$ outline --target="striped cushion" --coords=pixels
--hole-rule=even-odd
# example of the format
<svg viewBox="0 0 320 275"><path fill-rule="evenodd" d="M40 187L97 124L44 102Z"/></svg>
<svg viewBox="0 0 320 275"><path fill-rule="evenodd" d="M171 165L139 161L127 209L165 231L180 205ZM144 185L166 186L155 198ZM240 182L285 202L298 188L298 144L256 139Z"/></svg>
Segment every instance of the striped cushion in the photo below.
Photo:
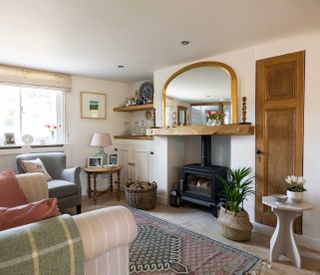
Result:
<svg viewBox="0 0 320 275"><path fill-rule="evenodd" d="M29 202L33 202L48 198L48 187L47 182L44 175L41 173L31 173L27 174L21 174L17 175L17 179L20 187L23 191L26 197Z"/></svg>

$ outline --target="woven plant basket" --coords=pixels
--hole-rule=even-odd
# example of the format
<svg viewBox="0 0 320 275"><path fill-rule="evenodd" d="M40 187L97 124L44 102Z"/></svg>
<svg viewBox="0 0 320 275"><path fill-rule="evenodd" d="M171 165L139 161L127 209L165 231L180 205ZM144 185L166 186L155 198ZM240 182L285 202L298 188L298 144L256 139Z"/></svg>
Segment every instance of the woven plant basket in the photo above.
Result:
<svg viewBox="0 0 320 275"><path fill-rule="evenodd" d="M241 212L236 212L228 210L221 206L218 220L219 226L219 230L222 235L228 239L236 241L245 241L250 239L253 226L250 222L248 214L245 210L239 211Z"/></svg>
<svg viewBox="0 0 320 275"><path fill-rule="evenodd" d="M157 186L156 182L149 183L149 182L138 181L132 182L129 178L129 180L125 188L125 195L128 205L135 208L146 210L151 209L155 207L157 198L156 194Z"/></svg>

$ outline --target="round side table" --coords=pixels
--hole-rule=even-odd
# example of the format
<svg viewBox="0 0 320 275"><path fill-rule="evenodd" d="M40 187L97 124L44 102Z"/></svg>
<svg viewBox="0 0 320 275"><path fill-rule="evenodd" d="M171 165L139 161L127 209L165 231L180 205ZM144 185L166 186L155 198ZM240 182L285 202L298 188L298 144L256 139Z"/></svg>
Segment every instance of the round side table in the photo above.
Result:
<svg viewBox="0 0 320 275"><path fill-rule="evenodd" d="M311 204L304 202L300 203L296 203L289 201L282 203L276 202L272 196L264 196L262 199L262 203L271 207L277 218L277 225L275 230L270 241L270 262L274 261L278 259L280 255L284 255L290 258L291 262L298 268L301 268L301 258L295 238L293 228L294 221L298 216L302 215L303 211L310 210L313 208Z"/></svg>
<svg viewBox="0 0 320 275"><path fill-rule="evenodd" d="M84 172L88 173L87 174L87 189L88 197L91 198L92 193L93 195L93 199L94 203L96 203L97 197L104 193L109 192L107 191L113 192L113 174L117 174L117 181L114 183L117 183L117 199L120 200L120 172L123 166L119 165L118 166L102 167L87 167L83 168ZM102 191L98 191L96 187L96 179L98 174L109 174L110 176L110 189L109 189ZM92 187L91 176L93 179L93 190Z"/></svg>

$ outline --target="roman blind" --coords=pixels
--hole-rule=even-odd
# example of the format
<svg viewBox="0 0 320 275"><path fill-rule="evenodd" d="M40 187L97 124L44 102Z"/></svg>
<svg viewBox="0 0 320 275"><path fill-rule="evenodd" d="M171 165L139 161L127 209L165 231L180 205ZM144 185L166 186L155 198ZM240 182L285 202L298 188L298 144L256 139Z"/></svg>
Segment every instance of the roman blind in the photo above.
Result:
<svg viewBox="0 0 320 275"><path fill-rule="evenodd" d="M57 73L37 70L12 66L4 65L0 65L0 82L13 84L17 84L35 86L39 86L51 88L57 88L67 92L71 90L71 76L66 74Z"/></svg>

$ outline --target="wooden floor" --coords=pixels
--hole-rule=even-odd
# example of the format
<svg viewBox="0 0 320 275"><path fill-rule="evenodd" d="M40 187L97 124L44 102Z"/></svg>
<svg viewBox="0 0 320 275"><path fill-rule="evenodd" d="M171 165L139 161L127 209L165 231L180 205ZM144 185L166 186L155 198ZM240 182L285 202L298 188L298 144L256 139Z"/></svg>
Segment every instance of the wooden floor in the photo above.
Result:
<svg viewBox="0 0 320 275"><path fill-rule="evenodd" d="M268 264L269 244L270 238L253 232L251 240L246 242L234 242L221 236L218 231L218 225L215 217L213 217L211 213L204 208L195 208L191 206L187 206L178 208L158 204L152 211L148 211L149 213L161 218L182 226L204 235L232 246L239 249L258 256L266 260L266 267ZM286 257L280 258L280 260L271 264L271 269L259 274L288 274L292 275L299 274L320 274L320 253L306 248L301 247L300 251L302 258L302 264L303 268L299 270L293 266ZM117 201L115 194L107 193L98 198L96 206L91 199L83 196L83 212L86 212L105 207L116 205L127 205L122 195L121 201Z"/></svg>

